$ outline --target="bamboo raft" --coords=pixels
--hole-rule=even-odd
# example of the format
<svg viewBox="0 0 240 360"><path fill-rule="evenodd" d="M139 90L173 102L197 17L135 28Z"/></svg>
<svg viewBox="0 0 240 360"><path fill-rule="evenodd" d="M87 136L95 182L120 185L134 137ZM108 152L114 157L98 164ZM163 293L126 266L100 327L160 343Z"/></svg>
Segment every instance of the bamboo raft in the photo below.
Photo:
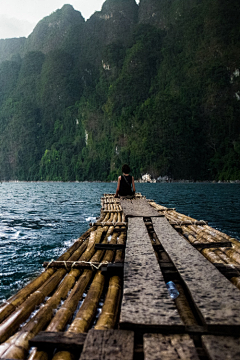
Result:
<svg viewBox="0 0 240 360"><path fill-rule="evenodd" d="M161 359L171 360L180 359L208 359L212 360L227 359L240 359L240 245L239 241L211 227L204 221L194 219L157 204L139 194L132 200L114 198L114 194L105 194L101 201L101 214L95 223L63 254L55 261L43 263L45 270L34 280L0 306L0 359L58 360L121 359L129 360L142 359L150 360ZM174 301L169 297L165 283L171 280L175 283L180 294Z"/></svg>

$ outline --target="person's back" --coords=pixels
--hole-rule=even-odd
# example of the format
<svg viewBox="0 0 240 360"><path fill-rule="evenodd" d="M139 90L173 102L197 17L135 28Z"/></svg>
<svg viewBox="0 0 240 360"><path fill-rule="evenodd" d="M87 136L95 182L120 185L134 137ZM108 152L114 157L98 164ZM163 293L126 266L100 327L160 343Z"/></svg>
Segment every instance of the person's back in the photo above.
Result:
<svg viewBox="0 0 240 360"><path fill-rule="evenodd" d="M123 196L134 196L135 192L135 187L134 180L133 176L129 175L130 169L128 165L126 164L124 164L122 168L123 175L118 177L118 183L116 192L115 197L118 197L118 195Z"/></svg>
<svg viewBox="0 0 240 360"><path fill-rule="evenodd" d="M132 186L132 176L130 175L122 175L120 178L120 182L119 195L122 196L133 195Z"/></svg>

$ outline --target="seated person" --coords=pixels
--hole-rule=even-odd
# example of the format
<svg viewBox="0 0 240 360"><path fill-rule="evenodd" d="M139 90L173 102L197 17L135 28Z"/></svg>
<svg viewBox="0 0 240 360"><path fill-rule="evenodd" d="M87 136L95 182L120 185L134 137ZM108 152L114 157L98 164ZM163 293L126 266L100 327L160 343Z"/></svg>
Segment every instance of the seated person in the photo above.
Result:
<svg viewBox="0 0 240 360"><path fill-rule="evenodd" d="M122 167L122 171L123 175L119 176L118 181L115 197L122 196L130 197L134 197L135 191L134 177L130 175L129 176L130 170L129 165L125 164Z"/></svg>

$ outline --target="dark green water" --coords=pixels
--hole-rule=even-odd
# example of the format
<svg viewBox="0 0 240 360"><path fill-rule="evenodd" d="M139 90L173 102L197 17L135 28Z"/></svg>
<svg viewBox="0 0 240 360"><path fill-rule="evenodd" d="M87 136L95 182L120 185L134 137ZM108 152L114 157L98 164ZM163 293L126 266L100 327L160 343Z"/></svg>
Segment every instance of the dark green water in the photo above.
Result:
<svg viewBox="0 0 240 360"><path fill-rule="evenodd" d="M114 193L116 189L116 184L102 183L35 183L20 182L16 183L0 183L0 303L21 288L31 279L42 271L42 263L56 258L64 252L82 233L88 229L88 223L100 215L100 198L105 193ZM168 207L174 207L180 212L200 220L208 220L210 225L240 240L240 184L194 184L170 183L158 184L136 184L136 190L144 195L149 199L153 199L158 203Z"/></svg>

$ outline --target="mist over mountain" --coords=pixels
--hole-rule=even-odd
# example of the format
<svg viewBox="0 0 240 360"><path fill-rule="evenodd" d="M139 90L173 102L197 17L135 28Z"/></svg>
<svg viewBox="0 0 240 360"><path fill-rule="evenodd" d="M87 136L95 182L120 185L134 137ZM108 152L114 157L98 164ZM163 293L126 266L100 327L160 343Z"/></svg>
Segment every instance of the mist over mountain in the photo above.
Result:
<svg viewBox="0 0 240 360"><path fill-rule="evenodd" d="M70 5L66 5L40 21L28 38L0 40L0 180L115 180L120 172L122 163L128 163L137 178L147 171L154 177L167 175L175 179L210 180L240 180L240 83L239 79L240 37L239 23L240 7L238 0L225 1L221 0L141 0L139 4L132 0L106 0L100 11L94 13L87 21Z"/></svg>

